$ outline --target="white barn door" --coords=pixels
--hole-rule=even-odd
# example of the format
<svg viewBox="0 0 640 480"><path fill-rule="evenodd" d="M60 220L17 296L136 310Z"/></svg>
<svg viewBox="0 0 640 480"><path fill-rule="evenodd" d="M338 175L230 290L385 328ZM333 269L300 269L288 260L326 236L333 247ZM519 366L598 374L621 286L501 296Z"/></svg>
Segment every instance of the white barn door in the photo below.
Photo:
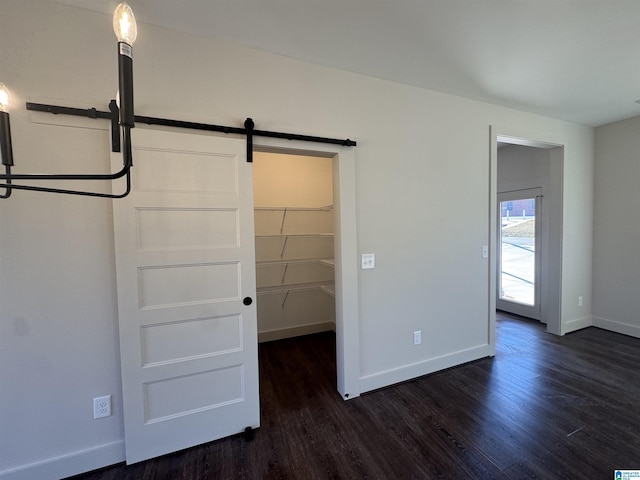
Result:
<svg viewBox="0 0 640 480"><path fill-rule="evenodd" d="M132 194L113 202L126 453L127 463L133 463L241 432L247 427L258 428L259 410L252 170L246 159L246 145L243 139L151 130L137 127L132 133L133 147ZM121 162L120 156L114 155L114 163Z"/></svg>

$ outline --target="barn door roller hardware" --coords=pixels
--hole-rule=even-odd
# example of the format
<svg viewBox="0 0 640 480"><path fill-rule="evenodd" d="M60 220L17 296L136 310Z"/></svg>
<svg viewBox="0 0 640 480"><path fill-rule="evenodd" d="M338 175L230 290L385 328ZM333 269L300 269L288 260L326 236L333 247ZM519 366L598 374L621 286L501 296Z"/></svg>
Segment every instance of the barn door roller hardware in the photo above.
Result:
<svg viewBox="0 0 640 480"><path fill-rule="evenodd" d="M247 135L247 162L252 162L253 146L253 137L258 136L338 145L351 147L357 145L356 141L349 139L340 139L255 129L255 123L251 118L247 118L244 123L244 128L161 118L135 115L135 123L213 132L218 132L229 134ZM110 106L110 112L100 111L95 108L83 109L46 104L26 102L26 110L85 117L95 119L111 119L112 147L112 152L120 152L120 138L117 120L118 116L116 102L112 100ZM17 179L21 177L16 175L12 177Z"/></svg>

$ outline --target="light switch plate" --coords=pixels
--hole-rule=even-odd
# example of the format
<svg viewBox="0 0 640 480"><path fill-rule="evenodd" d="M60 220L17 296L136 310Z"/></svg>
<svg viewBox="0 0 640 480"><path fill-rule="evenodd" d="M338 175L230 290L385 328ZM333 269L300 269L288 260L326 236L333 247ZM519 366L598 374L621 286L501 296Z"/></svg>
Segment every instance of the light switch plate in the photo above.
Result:
<svg viewBox="0 0 640 480"><path fill-rule="evenodd" d="M361 269L374 269L375 267L375 254L362 254L361 259Z"/></svg>

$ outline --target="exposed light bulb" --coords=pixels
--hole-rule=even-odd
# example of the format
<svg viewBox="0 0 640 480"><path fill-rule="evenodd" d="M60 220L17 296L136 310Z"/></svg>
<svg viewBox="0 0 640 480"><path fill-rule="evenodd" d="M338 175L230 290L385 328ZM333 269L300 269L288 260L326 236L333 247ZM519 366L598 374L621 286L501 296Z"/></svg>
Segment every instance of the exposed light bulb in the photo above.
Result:
<svg viewBox="0 0 640 480"><path fill-rule="evenodd" d="M137 28L135 18L131 9L126 3L120 3L114 12L113 23L114 30L118 39L119 104L120 112L120 124L132 128L135 126L134 104L133 97L133 69L132 45L136 38L137 34Z"/></svg>
<svg viewBox="0 0 640 480"><path fill-rule="evenodd" d="M124 3L120 3L116 8L113 18L113 28L119 42L122 42L131 45L135 42L137 35L137 27L135 17L132 10L128 4Z"/></svg>
<svg viewBox="0 0 640 480"><path fill-rule="evenodd" d="M0 83L0 111L2 112L9 113L10 103L10 95L8 89L3 85L5 84Z"/></svg>

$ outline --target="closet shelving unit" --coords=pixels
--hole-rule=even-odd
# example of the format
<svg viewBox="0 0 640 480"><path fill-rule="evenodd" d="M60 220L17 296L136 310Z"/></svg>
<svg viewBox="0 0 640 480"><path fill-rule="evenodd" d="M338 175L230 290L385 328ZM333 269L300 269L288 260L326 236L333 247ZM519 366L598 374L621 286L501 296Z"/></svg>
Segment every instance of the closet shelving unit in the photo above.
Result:
<svg viewBox="0 0 640 480"><path fill-rule="evenodd" d="M287 207L255 207L256 272L258 300L259 338L263 341L334 329L335 319L334 257L333 206L315 208Z"/></svg>

